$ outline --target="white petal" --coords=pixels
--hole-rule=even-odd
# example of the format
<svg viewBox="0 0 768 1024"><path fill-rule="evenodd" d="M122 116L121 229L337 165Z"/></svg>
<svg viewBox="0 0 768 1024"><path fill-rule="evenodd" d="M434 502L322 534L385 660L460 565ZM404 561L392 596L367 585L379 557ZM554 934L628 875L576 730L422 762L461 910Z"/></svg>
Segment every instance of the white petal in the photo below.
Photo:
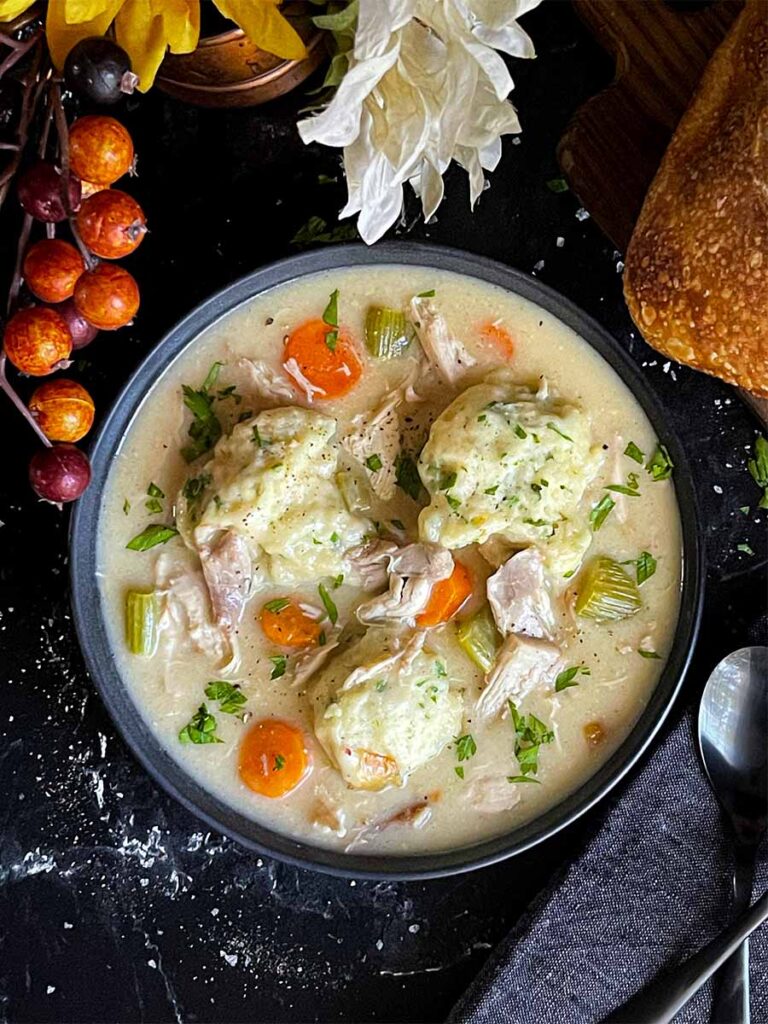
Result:
<svg viewBox="0 0 768 1024"><path fill-rule="evenodd" d="M409 22L416 12L417 0L360 0L354 47L355 60L365 60L383 54L387 48L391 35Z"/></svg>

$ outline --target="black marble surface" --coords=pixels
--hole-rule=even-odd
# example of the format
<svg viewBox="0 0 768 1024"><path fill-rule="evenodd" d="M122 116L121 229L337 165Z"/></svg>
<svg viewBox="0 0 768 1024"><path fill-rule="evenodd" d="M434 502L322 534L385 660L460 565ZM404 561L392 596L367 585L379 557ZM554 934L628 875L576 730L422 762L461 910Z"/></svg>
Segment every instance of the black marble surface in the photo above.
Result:
<svg viewBox="0 0 768 1024"><path fill-rule="evenodd" d="M482 872L422 884L350 882L317 875L254 856L207 830L156 788L118 739L83 668L71 623L67 583L67 514L35 501L24 478L35 440L5 400L0 405L0 872L0 1016L10 1021L429 1021L442 1019L495 944L540 888L550 882L599 824L604 806L531 853ZM708 596L703 634L682 702L695 699L711 666L725 652L754 638L757 613L765 603L766 513L740 512L760 497L744 465L758 425L730 388L661 359L636 338L621 298L620 258L570 194L554 195L544 183L558 174L554 153L558 138L576 106L610 80L611 66L565 3L549 3L524 19L540 53L536 61L514 64L515 99L525 129L517 144L507 138L503 160L473 215L469 213L464 172L452 169L436 223L424 228L409 201L406 235L464 247L537 274L590 312L630 349L667 406L692 459L703 516L708 556ZM289 238L314 213L332 220L342 201L344 185L319 185L318 174L338 175L335 153L302 146L293 127L300 96L264 108L230 113L196 111L154 93L121 112L137 140L140 176L128 186L147 210L152 233L128 263L143 288L143 307L134 327L98 338L76 370L103 412L129 373L169 326L203 297L252 268L293 251ZM14 217L8 210L0 221L0 256L5 267L13 244ZM754 556L736 549L748 542Z"/></svg>

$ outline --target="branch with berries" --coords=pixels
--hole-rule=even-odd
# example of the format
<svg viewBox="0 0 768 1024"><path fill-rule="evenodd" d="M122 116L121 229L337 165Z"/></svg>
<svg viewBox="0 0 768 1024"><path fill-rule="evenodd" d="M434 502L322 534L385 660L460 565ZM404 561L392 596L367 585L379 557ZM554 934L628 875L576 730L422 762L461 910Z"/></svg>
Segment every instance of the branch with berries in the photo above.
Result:
<svg viewBox="0 0 768 1024"><path fill-rule="evenodd" d="M146 233L146 219L140 206L131 195L114 187L118 180L135 172L134 142L118 119L98 113L78 117L69 125L61 87L93 105L113 104L137 84L127 54L112 41L99 36L83 40L69 53L62 79L53 70L40 25L33 21L10 33L0 33L0 160L0 207L14 192L23 211L14 268L8 291L0 355L0 387L24 417L44 446L31 457L29 481L40 498L58 504L76 499L90 483L91 471L87 455L75 445L90 431L96 410L88 390L70 377L57 376L39 385L25 404L8 375L10 366L20 377L45 377L70 367L72 353L90 344L101 331L114 331L131 323L139 307L139 287L130 272L115 262L136 250Z"/></svg>

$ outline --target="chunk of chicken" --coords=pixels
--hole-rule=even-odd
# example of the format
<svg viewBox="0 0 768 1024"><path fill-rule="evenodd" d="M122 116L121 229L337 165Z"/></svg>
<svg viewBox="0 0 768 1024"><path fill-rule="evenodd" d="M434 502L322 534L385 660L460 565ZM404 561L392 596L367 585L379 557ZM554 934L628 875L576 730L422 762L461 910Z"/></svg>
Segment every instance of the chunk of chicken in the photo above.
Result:
<svg viewBox="0 0 768 1024"><path fill-rule="evenodd" d="M362 603L357 610L358 621L366 624L384 621L405 621L411 623L426 607L434 584L449 577L453 571L454 563L451 553L438 545L416 543L404 547L390 558L389 571L389 586L387 592Z"/></svg>
<svg viewBox="0 0 768 1024"><path fill-rule="evenodd" d="M434 302L429 298L416 296L410 301L409 315L420 343L429 361L448 384L455 384L468 369L475 365L476 361L461 342L452 335L445 319L439 312Z"/></svg>
<svg viewBox="0 0 768 1024"><path fill-rule="evenodd" d="M553 644L546 640L511 634L506 638L486 679L486 685L477 702L477 712L483 718L490 718L500 713L505 707L507 700L512 699L517 702L538 687L551 685L562 665L560 650Z"/></svg>
<svg viewBox="0 0 768 1024"><path fill-rule="evenodd" d="M329 656L339 645L338 639L329 640L322 646L312 647L299 653L293 660L288 681L295 685L300 685L308 681L325 663Z"/></svg>
<svg viewBox="0 0 768 1024"><path fill-rule="evenodd" d="M295 388L283 373L271 367L265 362L261 360L242 357L236 365L246 373L252 388L259 398L272 402L283 402L294 403L296 398Z"/></svg>
<svg viewBox="0 0 768 1024"><path fill-rule="evenodd" d="M394 542L381 539L374 539L349 550L346 554L346 558L350 567L350 581L355 583L367 591L383 588L387 583L390 559L400 550L398 545Z"/></svg>
<svg viewBox="0 0 768 1024"><path fill-rule="evenodd" d="M245 539L233 531L215 531L197 530L196 536L203 575L209 592L214 619L219 626L230 634L239 622L251 590L253 573L251 555Z"/></svg>
<svg viewBox="0 0 768 1024"><path fill-rule="evenodd" d="M505 775L495 775L487 774L474 777L462 794L469 805L473 810L485 814L496 814L512 808L520 802L520 787L509 783Z"/></svg>
<svg viewBox="0 0 768 1024"><path fill-rule="evenodd" d="M400 449L400 426L397 407L402 398L399 388L387 395L371 417L366 413L356 416L352 422L353 429L342 438L340 445L364 466L368 472L371 488L378 497L386 501L394 496L396 485L396 462ZM372 469L368 460L373 460L378 469Z"/></svg>
<svg viewBox="0 0 768 1024"><path fill-rule="evenodd" d="M233 656L232 644L226 633L212 621L209 610L209 596L205 581L201 573L177 562L164 552L157 560L155 572L156 593L161 600L161 610L159 621L161 641L164 647L164 661L172 661L175 655L191 648L208 657L220 662Z"/></svg>
<svg viewBox="0 0 768 1024"><path fill-rule="evenodd" d="M552 640L555 634L556 624L552 601L544 573L544 562L540 550L532 547L519 552L511 557L487 580L487 596L498 629L504 636L513 633Z"/></svg>

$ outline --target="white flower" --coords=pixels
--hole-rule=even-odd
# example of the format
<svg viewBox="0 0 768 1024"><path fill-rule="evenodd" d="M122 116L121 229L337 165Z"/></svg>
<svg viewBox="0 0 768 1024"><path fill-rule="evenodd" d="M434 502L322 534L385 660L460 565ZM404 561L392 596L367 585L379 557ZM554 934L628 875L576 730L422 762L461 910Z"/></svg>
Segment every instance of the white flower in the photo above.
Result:
<svg viewBox="0 0 768 1024"><path fill-rule="evenodd" d="M443 198L443 174L453 158L466 169L470 180L470 201L473 207L485 186L484 170L494 170L501 156L501 135L521 131L515 109L507 98L514 84L498 49L517 57L535 57L532 42L514 19L536 6L541 0L360 0L357 27L348 69L329 105L320 113L299 123L301 139L343 149L349 197L340 217L359 214L358 229L366 243L375 242L398 219L403 207L403 186L408 181L420 197L425 219L431 218Z"/></svg>

